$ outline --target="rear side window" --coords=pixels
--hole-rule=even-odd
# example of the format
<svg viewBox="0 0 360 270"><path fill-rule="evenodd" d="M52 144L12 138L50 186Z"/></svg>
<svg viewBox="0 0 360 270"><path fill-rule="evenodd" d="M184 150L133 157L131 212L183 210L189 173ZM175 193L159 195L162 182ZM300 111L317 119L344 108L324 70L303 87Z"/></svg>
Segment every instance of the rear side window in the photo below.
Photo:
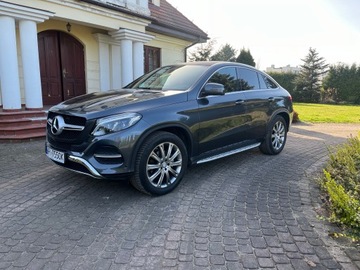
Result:
<svg viewBox="0 0 360 270"><path fill-rule="evenodd" d="M253 90L260 89L259 81L258 79L257 72L252 70L243 68L240 68L238 69L239 73L239 79L241 90Z"/></svg>
<svg viewBox="0 0 360 270"><path fill-rule="evenodd" d="M273 89L278 88L277 84L268 77L264 75L260 74L259 73L259 77L261 84L261 88L266 89L266 88L269 89Z"/></svg>
<svg viewBox="0 0 360 270"><path fill-rule="evenodd" d="M211 83L218 83L224 85L225 91L225 93L237 91L239 90L238 82L237 77L236 68L230 67L228 68L224 68L219 70L211 76L211 77L208 82Z"/></svg>

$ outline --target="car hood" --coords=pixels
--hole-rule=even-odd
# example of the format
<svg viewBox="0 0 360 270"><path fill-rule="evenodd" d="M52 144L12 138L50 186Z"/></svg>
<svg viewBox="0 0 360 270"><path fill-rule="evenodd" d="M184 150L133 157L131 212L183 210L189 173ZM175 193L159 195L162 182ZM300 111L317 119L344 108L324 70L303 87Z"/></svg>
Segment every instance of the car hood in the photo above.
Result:
<svg viewBox="0 0 360 270"><path fill-rule="evenodd" d="M113 90L105 92L99 92L88 94L70 99L51 108L50 111L55 112L68 114L85 115L89 118L95 117L99 115L117 113L121 110L123 112L137 112L146 110L152 108L180 102L186 101L187 97L186 92L180 91L165 91L143 90L123 89L121 90Z"/></svg>

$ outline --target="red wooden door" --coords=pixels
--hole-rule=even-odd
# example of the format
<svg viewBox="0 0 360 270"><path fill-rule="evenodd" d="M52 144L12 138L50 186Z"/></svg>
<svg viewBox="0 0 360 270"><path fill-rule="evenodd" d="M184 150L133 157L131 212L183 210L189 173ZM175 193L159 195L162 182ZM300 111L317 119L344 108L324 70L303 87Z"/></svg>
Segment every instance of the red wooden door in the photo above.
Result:
<svg viewBox="0 0 360 270"><path fill-rule="evenodd" d="M56 31L46 31L38 34L39 57L40 61L40 69L42 89L42 93L43 101L44 105L53 105L58 103L62 101L62 82L60 70L61 70L60 55L59 45L58 40L58 36Z"/></svg>
<svg viewBox="0 0 360 270"><path fill-rule="evenodd" d="M44 105L53 105L73 97L84 94L86 93L85 82L84 50L83 45L70 35L62 32L49 30L38 34L39 50L41 76L43 100Z"/></svg>
<svg viewBox="0 0 360 270"><path fill-rule="evenodd" d="M78 42L75 38L63 32L59 32L60 42L60 47L61 65L62 71L61 69L63 84L62 82L63 92L63 99L66 100L73 97L85 94L85 82L84 59L84 49L82 44Z"/></svg>

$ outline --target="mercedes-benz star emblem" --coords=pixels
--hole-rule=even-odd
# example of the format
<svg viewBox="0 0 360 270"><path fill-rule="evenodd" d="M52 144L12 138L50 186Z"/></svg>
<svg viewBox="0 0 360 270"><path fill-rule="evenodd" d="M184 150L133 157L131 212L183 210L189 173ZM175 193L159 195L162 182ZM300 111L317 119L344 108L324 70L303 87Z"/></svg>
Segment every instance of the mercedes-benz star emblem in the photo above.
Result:
<svg viewBox="0 0 360 270"><path fill-rule="evenodd" d="M61 134L65 126L65 123L63 117L58 115L54 118L51 126L51 130L52 134L57 135Z"/></svg>

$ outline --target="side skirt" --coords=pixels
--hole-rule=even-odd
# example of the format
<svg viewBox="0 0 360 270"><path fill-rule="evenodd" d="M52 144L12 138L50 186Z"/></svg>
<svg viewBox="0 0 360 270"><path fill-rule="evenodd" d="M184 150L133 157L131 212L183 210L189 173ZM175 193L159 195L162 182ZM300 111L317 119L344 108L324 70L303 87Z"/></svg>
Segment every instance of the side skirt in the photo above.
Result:
<svg viewBox="0 0 360 270"><path fill-rule="evenodd" d="M196 162L196 164L199 164L209 162L218 159L235 154L252 149L257 147L260 146L261 143L257 143L253 144L243 147L229 151L223 153L208 157L204 159L202 159Z"/></svg>

